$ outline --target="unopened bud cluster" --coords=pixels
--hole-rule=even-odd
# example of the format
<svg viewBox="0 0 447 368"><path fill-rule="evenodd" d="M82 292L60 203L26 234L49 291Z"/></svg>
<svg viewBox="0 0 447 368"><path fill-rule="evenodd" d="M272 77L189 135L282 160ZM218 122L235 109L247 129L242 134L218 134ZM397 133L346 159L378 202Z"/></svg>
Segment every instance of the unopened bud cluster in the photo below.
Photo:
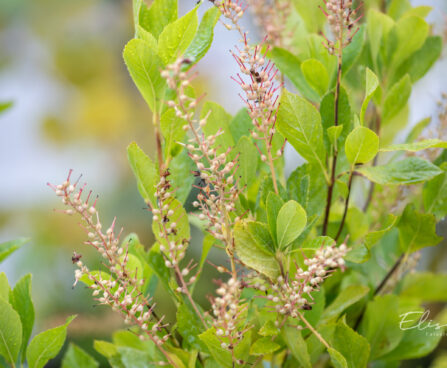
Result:
<svg viewBox="0 0 447 368"><path fill-rule="evenodd" d="M250 9L254 14L258 24L260 26L267 36L267 42L273 46L282 47L284 46L284 34L286 27L287 18L290 13L290 9L291 5L289 0L248 0L248 2Z"/></svg>
<svg viewBox="0 0 447 368"><path fill-rule="evenodd" d="M336 41L333 41L326 39L326 46L331 54L335 54L336 44L338 41L340 50L344 48L350 44L354 36L357 32L358 28L354 29L356 24L361 17L355 18L357 13L358 9L352 9L353 4L352 0L325 0L326 10L322 10L328 20L329 25Z"/></svg>
<svg viewBox="0 0 447 368"><path fill-rule="evenodd" d="M81 218L89 239L85 243L94 247L101 254L105 261L104 266L108 269L110 277L105 278L102 273L91 272L81 259L82 255L74 253L72 259L73 263L78 267L75 272L75 281L74 286L85 276L86 282L90 281L90 288L95 299L99 304L108 305L123 316L125 323L138 326L141 330L140 339L150 338L156 345L161 345L169 338L169 334L159 338L157 334L164 326L160 321L152 321L153 304L152 307L147 299L140 290L145 280L137 277L138 270L129 270L127 266L128 262L128 252L127 243L124 248L119 245L119 236L114 236L115 219L110 227L103 233L101 224L96 206L96 201L90 206L91 190L84 200L82 196L85 186L78 189L78 182L71 183L70 178L72 173L71 169L67 179L62 185L49 185L54 189L57 196L62 197L62 201L68 208L65 213L71 215L77 213Z"/></svg>
<svg viewBox="0 0 447 368"><path fill-rule="evenodd" d="M224 17L231 21L231 24L224 23L224 26L229 30L233 29L233 27L239 30L241 29L238 23L240 18L243 16L246 9L240 0L223 0L219 2L212 1L219 9Z"/></svg>
<svg viewBox="0 0 447 368"><path fill-rule="evenodd" d="M167 80L169 87L177 92L178 101L171 101L167 104L175 109L177 116L185 120L184 130L190 133L190 137L185 145L189 155L196 165L197 170L192 173L198 178L200 192L193 205L201 211L199 218L208 221L210 233L216 238L232 244L229 232L232 222L229 214L235 211L235 206L239 193L234 175L237 165L237 157L232 160L228 160L230 150L219 153L216 144L216 140L224 132L221 130L206 137L201 129L207 122L207 116L200 120L194 118L198 100L188 96L185 91L190 85L190 77L185 73L181 71L181 65L186 62L181 58L168 67L162 74Z"/></svg>
<svg viewBox="0 0 447 368"><path fill-rule="evenodd" d="M345 265L344 258L348 250L344 243L338 247L334 246L328 246L317 250L314 257L305 259L303 263L307 266L307 270L298 267L293 281L285 280L283 276L279 276L268 288L269 294L265 297L272 302L276 311L280 314L297 318L300 310L308 310L312 309L312 298L311 293L319 289L325 278L329 277L332 272L337 269L344 269ZM254 286L259 288L259 284Z"/></svg>
<svg viewBox="0 0 447 368"><path fill-rule="evenodd" d="M233 352L235 347L242 339L248 328L244 328L243 323L246 308L240 300L242 287L241 286L241 282L232 277L218 288L216 292L219 296L212 301L212 308L214 316L213 325L216 330L216 335L221 343L222 348Z"/></svg>

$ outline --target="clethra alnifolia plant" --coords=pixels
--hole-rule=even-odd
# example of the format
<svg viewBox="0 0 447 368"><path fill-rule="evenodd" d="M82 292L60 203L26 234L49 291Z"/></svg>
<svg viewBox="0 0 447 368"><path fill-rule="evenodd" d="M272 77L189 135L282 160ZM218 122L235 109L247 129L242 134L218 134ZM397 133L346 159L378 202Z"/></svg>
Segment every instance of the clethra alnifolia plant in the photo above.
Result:
<svg viewBox="0 0 447 368"><path fill-rule="evenodd" d="M135 142L129 145L127 154L140 193L152 216L153 244L144 247L133 233L122 240L123 230L101 224L95 196L70 174L64 183L51 186L66 207L65 213L79 217L86 232L86 245L95 248L102 258L102 269L90 270L89 260L74 252L75 285L81 282L89 287L95 300L119 313L129 327L116 342L95 341L95 347L114 367L169 366L178 368L207 367L272 367L398 367L403 360L417 359L435 352L444 331L441 325L415 320L403 329L400 315L446 301L447 274L415 271L422 249L442 242L435 229L447 213L447 142L442 139L443 118L429 117L406 130L412 85L422 78L441 55L442 39L434 34L426 19L429 7L412 7L408 1L294 0L219 0L199 2L187 13L179 17L177 0L154 0L150 6L139 0L133 0L135 36L124 48L124 61L135 84L151 111L154 130L156 159L152 161ZM236 33L239 39L224 62L235 64L233 93L240 96L242 107L234 116L195 91L196 77L202 73L199 63L212 45L214 31ZM220 276L206 306L197 284L204 272L207 256L213 246L221 254L216 268ZM157 285L165 290L176 310L176 322L167 323L154 295ZM187 251L202 243L202 237L191 239L191 225L204 234L200 260ZM241 20L251 17L260 34L249 34ZM287 145L303 158L297 163L284 152Z"/></svg>

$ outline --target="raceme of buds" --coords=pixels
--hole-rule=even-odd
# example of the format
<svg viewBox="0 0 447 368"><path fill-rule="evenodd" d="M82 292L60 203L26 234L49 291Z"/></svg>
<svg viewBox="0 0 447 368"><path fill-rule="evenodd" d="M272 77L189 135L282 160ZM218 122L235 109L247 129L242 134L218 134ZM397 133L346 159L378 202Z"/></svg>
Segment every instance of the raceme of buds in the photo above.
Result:
<svg viewBox="0 0 447 368"><path fill-rule="evenodd" d="M352 39L359 29L354 27L356 23L360 20L361 16L356 18L359 7L355 9L351 9L353 4L352 0L324 0L326 7L326 11L321 9L327 18L332 32L336 42L326 39L326 46L331 54L334 54L337 47L336 43L338 42L340 51L351 43Z"/></svg>
<svg viewBox="0 0 447 368"><path fill-rule="evenodd" d="M241 32L240 27L238 23L240 18L243 16L246 9L242 4L240 0L223 0L219 2L213 1L213 2L218 8L221 12L224 17L231 21L231 24L224 23L225 27L230 30L234 27Z"/></svg>
<svg viewBox="0 0 447 368"><path fill-rule="evenodd" d="M291 5L289 1L279 0L248 0L248 2L250 9L254 14L259 25L265 33L267 37L267 42L273 46L282 47L284 46L284 33L286 26L287 19L290 13L290 9Z"/></svg>
<svg viewBox="0 0 447 368"><path fill-rule="evenodd" d="M161 337L159 333L167 326L161 323L162 319L158 320L153 320L153 310L154 306L139 290L145 281L137 276L138 270L128 270L128 252L127 243L123 248L119 244L119 235L115 236L114 230L115 224L115 219L110 227L103 233L95 199L94 204L89 204L91 190L85 198L82 197L85 185L78 189L79 180L72 184L70 180L72 170L63 184L55 186L49 184L55 192L57 196L62 198L63 204L69 208L63 212L70 215L78 214L83 221L82 225L86 231L89 239L85 244L93 246L104 258L104 265L108 270L110 276L104 277L103 273L91 272L81 259L82 255L74 253L71 260L78 268L75 272L75 281L73 288L84 275L89 280L90 288L95 299L99 304L109 305L113 310L121 313L126 324L139 326L141 332L139 336L142 340L148 338L160 346L169 339L169 333Z"/></svg>
<svg viewBox="0 0 447 368"><path fill-rule="evenodd" d="M298 317L299 310L307 310L311 309L312 292L317 291L325 279L337 268L344 270L345 264L343 257L347 254L348 249L344 243L338 247L334 246L323 247L317 250L313 258L305 258L304 263L307 267L307 271L298 267L293 281L285 280L283 276L279 276L267 289L270 293L266 298L272 302L276 311L281 314L294 318ZM254 288L260 288L258 284ZM309 298L304 298L306 294Z"/></svg>
<svg viewBox="0 0 447 368"><path fill-rule="evenodd" d="M242 289L241 282L232 277L226 282L220 285L216 292L219 296L212 300L212 308L214 317L213 324L216 330L216 335L220 342L222 348L228 350L232 353L233 361L241 365L241 362L236 360L234 353L234 349L240 342L249 328L242 326L247 308L240 299Z"/></svg>
<svg viewBox="0 0 447 368"><path fill-rule="evenodd" d="M199 179L198 187L200 191L193 205L201 211L199 218L208 221L208 231L216 238L225 242L228 252L232 252L233 243L231 228L234 222L230 214L235 211L235 204L239 195L239 191L234 174L237 167L237 156L232 160L228 160L230 151L218 153L215 140L224 132L221 130L209 136L205 136L201 129L207 122L208 115L201 119L195 119L195 111L198 100L188 96L185 91L189 86L192 77L181 71L181 66L185 63L185 59L180 58L175 63L168 65L166 70L161 73L167 80L168 85L177 92L178 101L169 101L168 105L176 110L176 115L185 120L184 129L190 133L189 141L184 145L198 169L192 173Z"/></svg>

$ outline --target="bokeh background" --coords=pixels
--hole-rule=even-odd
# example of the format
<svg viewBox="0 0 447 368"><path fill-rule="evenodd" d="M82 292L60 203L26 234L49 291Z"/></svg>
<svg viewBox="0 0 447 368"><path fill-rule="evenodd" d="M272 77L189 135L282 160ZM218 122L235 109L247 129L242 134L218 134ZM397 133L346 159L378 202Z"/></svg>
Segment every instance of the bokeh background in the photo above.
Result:
<svg viewBox="0 0 447 368"><path fill-rule="evenodd" d="M85 235L75 220L52 210L62 207L46 183L61 183L71 167L99 196L99 207L105 225L116 215L126 233L137 232L143 244L150 245L153 241L150 229L150 217L139 196L126 159L126 147L133 139L150 154L154 154L151 114L129 77L121 56L124 45L133 35L131 0L0 0L0 102L12 101L14 106L0 116L0 242L24 236L32 238L30 242L0 266L0 271L5 271L12 285L25 273L33 273L33 297L36 305L37 331L60 324L69 314L79 314L69 330L69 338L90 351L93 338L107 339L113 330L122 326L120 320L107 309L95 308L89 292L82 287L72 289L73 271L70 258L74 249L92 260L97 259L82 245ZM243 103L233 91L234 84L229 77L237 70L228 49L238 42L235 32L228 32L218 23L214 42L209 54L199 63L200 76L196 83L197 89L208 92L208 98L220 103L231 113L235 113ZM447 92L447 56L444 52L443 57L424 78L415 85L411 99L410 123L414 123L425 117L432 116L436 119L439 112L438 102L443 92ZM446 34L447 0L413 0L413 5L431 5L434 9L428 18L437 34ZM201 285L203 295L211 289L212 267ZM183 14L195 5L195 0L180 0L180 10ZM287 154L289 171L297 165L298 159L288 149ZM246 25L256 38L256 27L248 18ZM431 267L429 256L422 261L422 267ZM170 308L163 305L162 291L158 290L161 308ZM198 236L193 252L200 253ZM211 255L218 262L219 252ZM441 261L436 267L446 270Z"/></svg>

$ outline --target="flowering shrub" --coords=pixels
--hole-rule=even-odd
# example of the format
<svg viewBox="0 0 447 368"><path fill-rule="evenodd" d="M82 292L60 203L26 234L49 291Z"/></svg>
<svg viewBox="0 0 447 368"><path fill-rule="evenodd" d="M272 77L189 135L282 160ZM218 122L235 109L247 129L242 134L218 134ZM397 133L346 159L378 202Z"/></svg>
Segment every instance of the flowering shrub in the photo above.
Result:
<svg viewBox="0 0 447 368"><path fill-rule="evenodd" d="M425 19L428 7L411 7L407 1L393 0L381 11L372 0L362 5L350 0L304 1L298 0L248 1L248 6L237 0L216 0L197 4L191 11L178 19L176 0L155 0L149 8L140 0L134 0L135 37L124 48L124 59L131 76L152 112L156 141L157 161L153 162L135 142L128 146L128 157L141 194L152 216L152 228L156 242L146 249L134 234L121 240L122 230L116 231L114 221L105 231L90 192L70 175L63 184L51 186L66 207L65 213L80 216L87 233L87 245L95 248L103 258L104 270L91 270L80 254L74 253L75 281L88 285L96 301L120 313L130 329L121 333L119 342L95 341L95 347L114 367L167 366L178 367L261 367L265 360L282 367L367 367L371 362L378 367L398 367L400 361L423 357L436 349L444 329L433 322L402 319L428 302L445 302L447 275L414 272L420 249L440 243L435 226L447 214L445 141L425 130L431 120L419 122L400 145L392 143L408 121L408 101L413 84L425 74L441 54L441 38L433 35ZM240 72L233 76L235 91L247 105L233 117L217 104L206 100L194 92L194 77L201 71L194 65L208 52L217 21L240 36L240 43L230 52ZM220 248L227 259L215 267L222 275L208 311L196 301L194 290L211 247ZM177 309L176 324L167 324L157 310L152 293L157 282L165 288ZM204 235L201 261L186 259L185 255L191 240L190 224L200 228ZM251 11L265 36L259 44L250 39L239 20ZM284 148L288 142L305 161L289 175L285 174ZM208 6L199 24L197 12L200 6ZM184 204L192 205L192 213L187 213Z"/></svg>

